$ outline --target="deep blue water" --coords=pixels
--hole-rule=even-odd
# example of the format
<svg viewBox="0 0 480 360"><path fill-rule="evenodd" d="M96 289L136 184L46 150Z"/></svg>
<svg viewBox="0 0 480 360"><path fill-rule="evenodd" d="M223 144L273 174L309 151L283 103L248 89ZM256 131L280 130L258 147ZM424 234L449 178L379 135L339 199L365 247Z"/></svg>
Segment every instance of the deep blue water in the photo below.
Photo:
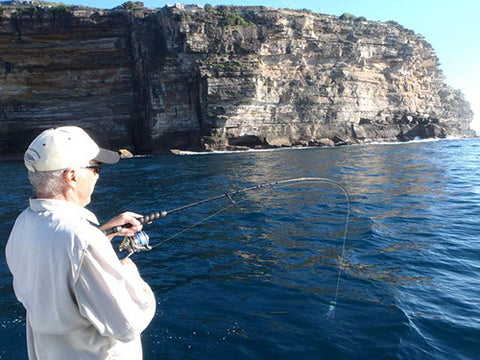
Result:
<svg viewBox="0 0 480 360"><path fill-rule="evenodd" d="M137 254L132 257L156 294L158 308L156 316L143 335L145 359L478 359L480 355L480 169L480 139L399 144L187 156L169 155L129 159L103 170L90 208L104 221L126 209L144 213L169 209L255 184L296 177L322 177L334 180L346 188L351 196L351 214L335 317L329 317L329 305L334 298L341 255L346 209L345 197L337 187L327 184L298 184L269 191L252 191L238 198L238 204L183 233L174 235L230 203L221 201L174 214L144 227L154 245L174 236L148 253ZM26 205L31 192L22 163L1 163L0 260L0 359L26 359L24 310L14 297L4 255L5 243L16 216Z"/></svg>

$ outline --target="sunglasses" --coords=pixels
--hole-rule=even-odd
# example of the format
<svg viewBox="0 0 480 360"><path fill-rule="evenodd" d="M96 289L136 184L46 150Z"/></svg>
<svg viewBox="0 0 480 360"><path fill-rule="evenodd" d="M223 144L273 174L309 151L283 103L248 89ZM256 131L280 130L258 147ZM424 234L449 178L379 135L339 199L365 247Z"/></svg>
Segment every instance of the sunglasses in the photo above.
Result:
<svg viewBox="0 0 480 360"><path fill-rule="evenodd" d="M93 170L94 174L98 175L100 174L101 166L100 164L96 164L92 165L86 166L83 168L91 169Z"/></svg>

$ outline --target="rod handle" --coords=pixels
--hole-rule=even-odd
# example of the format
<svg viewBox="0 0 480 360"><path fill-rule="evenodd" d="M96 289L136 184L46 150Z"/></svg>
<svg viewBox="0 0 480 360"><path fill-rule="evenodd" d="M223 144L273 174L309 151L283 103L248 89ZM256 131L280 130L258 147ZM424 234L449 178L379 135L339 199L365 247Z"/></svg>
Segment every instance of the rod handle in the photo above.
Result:
<svg viewBox="0 0 480 360"><path fill-rule="evenodd" d="M166 211L161 211L159 212L155 212L141 217L137 219L141 224L149 223L155 220L157 220L161 218L165 218L168 214L168 212ZM104 231L104 235L108 235L116 233L120 231L124 228L129 228L133 226L129 223L126 224L117 226L116 226L110 229Z"/></svg>

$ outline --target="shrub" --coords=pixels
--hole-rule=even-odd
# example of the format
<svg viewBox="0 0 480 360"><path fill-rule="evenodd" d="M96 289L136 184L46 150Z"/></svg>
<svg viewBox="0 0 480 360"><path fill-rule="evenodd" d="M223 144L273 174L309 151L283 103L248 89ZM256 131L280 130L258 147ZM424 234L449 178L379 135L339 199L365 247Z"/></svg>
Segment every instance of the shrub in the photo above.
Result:
<svg viewBox="0 0 480 360"><path fill-rule="evenodd" d="M37 15L38 13L39 7L35 6L30 6L26 7L18 9L14 12L12 14L13 17L29 17L31 18Z"/></svg>
<svg viewBox="0 0 480 360"><path fill-rule="evenodd" d="M122 4L121 7L122 8L126 9L127 11L131 11L137 8L142 8L144 7L144 3L142 2L136 1L138 2L129 1Z"/></svg>
<svg viewBox="0 0 480 360"><path fill-rule="evenodd" d="M176 21L181 22L185 22L189 20L189 16L187 14L183 13L176 13L174 17Z"/></svg>
<svg viewBox="0 0 480 360"><path fill-rule="evenodd" d="M224 26L249 26L251 22L249 22L239 15L237 14L229 13L223 21L221 21L221 25Z"/></svg>
<svg viewBox="0 0 480 360"><path fill-rule="evenodd" d="M46 7L54 7L58 5L58 3L52 2L39 1L38 4L38 5Z"/></svg>
<svg viewBox="0 0 480 360"><path fill-rule="evenodd" d="M342 20L355 20L356 18L355 16L349 13L346 13L342 14L339 18Z"/></svg>
<svg viewBox="0 0 480 360"><path fill-rule="evenodd" d="M73 16L71 12L71 8L68 6L61 4L54 7L51 7L50 10L52 13L55 20L62 22L68 22L71 18Z"/></svg>
<svg viewBox="0 0 480 360"><path fill-rule="evenodd" d="M309 9L303 8L305 9L301 9L300 11L307 14L315 15L317 14L313 11Z"/></svg>

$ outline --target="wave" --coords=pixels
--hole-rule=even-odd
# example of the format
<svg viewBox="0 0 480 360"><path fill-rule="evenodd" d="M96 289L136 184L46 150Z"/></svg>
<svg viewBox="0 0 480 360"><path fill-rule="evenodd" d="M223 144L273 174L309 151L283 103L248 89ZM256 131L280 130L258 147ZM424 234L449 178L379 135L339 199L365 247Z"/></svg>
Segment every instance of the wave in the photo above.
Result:
<svg viewBox="0 0 480 360"><path fill-rule="evenodd" d="M296 146L292 147L284 147L276 148L256 149L235 150L209 151L196 151L172 150L171 153L177 155L185 156L198 155L209 155L230 154L249 153L272 152L283 151L298 150L321 149L328 149L333 148L330 146ZM458 140L472 140L472 138L452 137L442 138L436 138L422 139L418 137L410 141L403 142L397 141L398 142L390 141L378 141L366 142L358 144L352 144L347 146L353 146L384 145L388 146L397 145L405 145L415 143L423 143Z"/></svg>
<svg viewBox="0 0 480 360"><path fill-rule="evenodd" d="M178 155L208 155L229 154L249 153L270 152L282 151L297 150L303 150L316 148L317 149L320 147L302 146L297 147L284 147L278 148L256 149L234 150L212 151L186 151L180 150L172 151L173 154ZM326 146L322 148L327 148Z"/></svg>

